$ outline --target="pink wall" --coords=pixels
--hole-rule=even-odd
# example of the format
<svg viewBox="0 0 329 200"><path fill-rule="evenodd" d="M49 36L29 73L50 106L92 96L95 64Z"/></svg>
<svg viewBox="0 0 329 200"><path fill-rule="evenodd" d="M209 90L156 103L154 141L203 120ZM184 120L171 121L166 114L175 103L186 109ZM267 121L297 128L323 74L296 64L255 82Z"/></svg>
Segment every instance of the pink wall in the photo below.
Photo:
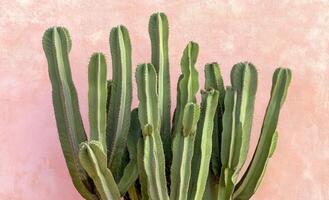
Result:
<svg viewBox="0 0 329 200"><path fill-rule="evenodd" d="M150 1L144 0L140 1L116 0L102 2L71 0L51 1L47 0L2 0L0 10L0 200L64 200L81 199L71 183L62 155L57 135L51 100L51 90L48 78L46 60L40 43L44 30L53 25L64 25L70 30L73 42L73 48L70 55L74 78L79 94L81 109L87 127L87 65L90 55L95 51L104 51L109 58L108 36L110 28L118 24L124 24L129 28L133 49L133 64L150 61L150 44L147 30L148 18L153 12L162 11L168 15L170 24L170 58L173 92L180 71L179 62L184 47L190 39L200 43L200 56L198 62L198 67L201 73L205 62L217 61L221 63L225 82L228 83L229 71L234 63L245 60L252 61L259 69L259 82L252 139L253 149L255 145L268 99L272 73L277 66L286 66L292 69L293 77L287 101L282 112L278 129L280 134L278 148L268 167L263 183L253 199L260 200L329 200L329 194L329 66L329 4L327 0L295 0L273 1L250 0L246 1L229 0L221 1L210 0L202 1L168 1L162 0Z"/></svg>

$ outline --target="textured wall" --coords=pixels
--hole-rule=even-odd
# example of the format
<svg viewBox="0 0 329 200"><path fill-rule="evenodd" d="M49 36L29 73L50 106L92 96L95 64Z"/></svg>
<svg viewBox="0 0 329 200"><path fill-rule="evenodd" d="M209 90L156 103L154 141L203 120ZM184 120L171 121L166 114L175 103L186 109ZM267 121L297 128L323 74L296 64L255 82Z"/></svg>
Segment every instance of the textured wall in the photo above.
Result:
<svg viewBox="0 0 329 200"><path fill-rule="evenodd" d="M199 1L167 1L163 0L149 1L145 0L135 1L122 0L102 1L57 0L1 0L0 13L0 193L0 199L7 200L70 200L81 199L71 183L62 155L57 135L51 100L51 93L45 57L42 50L41 41L44 30L53 25L64 25L70 30L73 42L73 48L70 55L74 78L79 94L81 110L87 128L87 65L90 55L95 51L104 51L109 58L108 36L110 28L118 24L125 24L129 29L132 41L134 65L150 60L150 44L147 30L148 18L153 12L163 11L168 15L170 24L170 58L173 92L180 71L179 62L183 48L190 39L200 43L200 53L198 64L201 74L205 62L217 61L221 63L223 74L227 84L231 66L238 61L251 60L259 69L259 83L252 139L253 151L260 129L261 123L269 96L271 77L275 67L286 66L292 69L293 77L287 101L283 109L278 129L280 134L278 148L268 167L263 183L253 199L260 200L329 200L329 88L329 4L327 0L297 0L267 1L255 0L241 1L233 0L217 1L213 0ZM135 97L133 105L137 105Z"/></svg>

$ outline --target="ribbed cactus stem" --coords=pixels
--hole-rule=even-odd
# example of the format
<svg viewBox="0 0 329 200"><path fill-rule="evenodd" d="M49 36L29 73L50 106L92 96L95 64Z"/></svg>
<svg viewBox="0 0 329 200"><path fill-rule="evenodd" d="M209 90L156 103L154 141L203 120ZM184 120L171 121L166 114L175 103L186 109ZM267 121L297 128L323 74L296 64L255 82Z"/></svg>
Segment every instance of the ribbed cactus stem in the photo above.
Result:
<svg viewBox="0 0 329 200"><path fill-rule="evenodd" d="M253 117L255 97L257 88L257 72L255 67L252 63L244 62L243 63L239 63L233 66L231 73L231 81L232 87L237 93L237 106L236 110L237 120L242 124L236 123L236 136L239 143L235 145L236 147L236 151L240 151L239 156L234 158L234 159L238 160L238 165L236 170L237 176L247 157L249 147L251 130Z"/></svg>
<svg viewBox="0 0 329 200"><path fill-rule="evenodd" d="M137 66L136 77L138 89L139 109L138 107L139 120L142 128L144 149L143 160L143 165L146 175L147 180L148 194L151 199L165 200L169 199L167 191L166 183L165 170L165 161L162 143L161 138L159 131L158 115L157 111L158 107L157 84L156 79L156 72L152 64L142 64Z"/></svg>
<svg viewBox="0 0 329 200"><path fill-rule="evenodd" d="M111 93L108 116L107 137L108 159L109 166L117 182L119 181L120 177L119 177L122 159L124 154L124 147L126 143L126 140L129 129L131 107L132 95L131 60L131 45L128 30L123 26L121 25L112 29L110 35L110 44L112 63L112 79L113 83L111 89Z"/></svg>
<svg viewBox="0 0 329 200"><path fill-rule="evenodd" d="M106 200L111 199L116 200L120 200L120 194L117 186L111 172L107 167L107 160L106 155L103 150L103 147L101 143L97 141L92 141L89 143L81 143L80 147L79 156L80 161L82 165L94 182L96 186L98 192L102 200Z"/></svg>
<svg viewBox="0 0 329 200"><path fill-rule="evenodd" d="M72 45L68 30L63 27L54 27L47 30L44 34L42 42L48 63L49 75L52 86L52 97L59 137L64 155L73 183L82 196L87 199L98 199L92 192L92 183L89 183L87 174L83 169L79 161L78 155L79 151L79 144L87 140L79 109L78 99L75 87L73 83L68 55Z"/></svg>
<svg viewBox="0 0 329 200"><path fill-rule="evenodd" d="M218 91L211 89L212 90L202 91L202 105L201 103L202 113L201 119L199 122L198 128L201 131L197 133L201 135L200 150L200 154L199 169L197 172L197 181L196 186L195 195L193 199L196 200L202 199L205 189L207 181L209 170L209 166L211 158L212 146L212 138L214 123L213 119L215 115L218 102Z"/></svg>
<svg viewBox="0 0 329 200"><path fill-rule="evenodd" d="M88 68L88 75L89 89L88 93L89 111L90 133L90 139L93 140L98 141L102 144L104 152L107 153L106 142L106 118L107 112L106 114L107 92L107 69L105 57L102 53L96 53L91 56Z"/></svg>
<svg viewBox="0 0 329 200"><path fill-rule="evenodd" d="M130 127L127 139L127 147L129 154L129 162L125 168L123 174L123 175L118 184L119 189L122 196L127 192L129 188L133 185L138 178L137 154L137 145L140 138L141 140L141 130L140 125L138 119L138 110L136 107L131 113L131 118Z"/></svg>
<svg viewBox="0 0 329 200"><path fill-rule="evenodd" d="M157 77L158 89L157 87L158 95L158 111L161 137L164 144L164 149L167 161L169 161L170 157L170 108L171 104L170 99L170 85L169 64L168 49L169 27L167 18L164 13L156 13L151 16L149 22L149 33L151 41L152 53L152 63L157 73Z"/></svg>
<svg viewBox="0 0 329 200"><path fill-rule="evenodd" d="M212 157L211 164L212 171L213 173L216 177L217 180L219 178L221 167L220 153L221 145L222 121L222 116L224 112L224 107L225 89L224 84L221 73L219 64L214 62L215 63L212 63L206 64L205 69L205 89L209 89L213 88L219 92L218 103L216 113L214 118L213 141Z"/></svg>
<svg viewBox="0 0 329 200"><path fill-rule="evenodd" d="M234 199L241 200L246 200L250 198L256 191L260 183L265 172L266 167L268 162L274 151L277 142L278 136L276 129L281 108L285 100L291 79L291 72L289 69L279 68L275 71L273 77L272 88L271 92L271 96L266 112L263 124L259 141L255 152L252 160L247 170L242 178L239 183L234 194Z"/></svg>
<svg viewBox="0 0 329 200"><path fill-rule="evenodd" d="M194 147L195 134L197 126L198 121L200 116L200 107L193 103L188 103L185 107L183 114L182 126L181 133L181 139L179 140L175 139L173 145L180 146L176 154L180 154L179 157L179 162L173 162L173 164L179 164L174 166L176 167L179 173L179 178L176 178L179 182L175 184L172 181L172 185L176 185L176 188L173 188L171 193L170 198L171 199L183 200L187 199L190 179L191 175L192 162ZM177 141L180 144L176 144Z"/></svg>
<svg viewBox="0 0 329 200"><path fill-rule="evenodd" d="M240 124L236 114L238 105L237 98L237 92L231 87L227 87L226 92L224 106L225 104L225 111L223 117L222 147L221 150L221 158L222 166L220 178L219 189L218 200L230 200L232 194L234 190L235 179L234 174L236 169L238 165L238 160L240 153L239 148L238 148L241 143L241 138L237 136L238 131L237 130L237 124Z"/></svg>
<svg viewBox="0 0 329 200"><path fill-rule="evenodd" d="M172 146L173 158L171 168L171 187L170 199L174 200L177 199L186 199L189 184L191 159L192 159L194 146L194 133L192 137L184 138L184 125L183 127L184 119L184 110L189 103L195 106L196 100L195 96L199 86L198 75L195 66L198 54L198 44L191 42L185 47L181 61L181 65L182 75L178 83L178 91L177 104L174 122L175 122L175 126L173 128L173 137ZM187 152L190 152L187 158ZM186 121L189 118L185 118ZM186 175L188 177L182 177Z"/></svg>
<svg viewBox="0 0 329 200"><path fill-rule="evenodd" d="M197 125L198 119L199 121L200 111L200 107L197 105L193 103L189 103L185 106L184 111L182 125L183 123L183 133L182 133L184 137L194 135L196 131Z"/></svg>

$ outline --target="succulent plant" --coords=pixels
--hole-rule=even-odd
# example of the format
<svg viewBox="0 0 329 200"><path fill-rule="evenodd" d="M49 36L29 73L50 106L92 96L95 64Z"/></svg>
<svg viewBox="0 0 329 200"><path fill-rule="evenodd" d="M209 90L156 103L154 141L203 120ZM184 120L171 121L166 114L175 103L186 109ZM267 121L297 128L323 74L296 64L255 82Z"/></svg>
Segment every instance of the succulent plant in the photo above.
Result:
<svg viewBox="0 0 329 200"><path fill-rule="evenodd" d="M259 140L251 162L244 174L240 174L248 153L257 85L257 72L254 64L243 62L234 65L231 74L231 85L225 88L218 63L205 64L205 87L201 92L201 104L198 104L196 96L199 89L199 74L195 67L199 50L198 44L190 41L184 50L181 62L181 73L177 86L177 98L176 107L171 123L170 81L169 72L168 39L169 28L167 17L162 13L155 13L150 18L149 27L152 49L151 62L138 65L136 69L136 77L139 104L138 108L131 109L132 95L132 73L131 46L128 31L122 24L112 29L109 39L112 63L112 80L107 80L107 66L105 56L101 53L95 53L91 56L88 68L88 89L90 135L88 139L82 122L76 89L73 83L70 66L69 55L72 45L68 30L63 27L53 27L47 30L43 37L43 47L48 61L49 75L52 85L53 103L59 136L66 163L74 185L81 195L88 200L126 199L179 200L195 199L242 200L249 199L256 191L265 173L266 166L274 151L278 138L277 126L280 110L285 100L291 77L290 69L279 68L274 72L270 99L267 108Z"/></svg>

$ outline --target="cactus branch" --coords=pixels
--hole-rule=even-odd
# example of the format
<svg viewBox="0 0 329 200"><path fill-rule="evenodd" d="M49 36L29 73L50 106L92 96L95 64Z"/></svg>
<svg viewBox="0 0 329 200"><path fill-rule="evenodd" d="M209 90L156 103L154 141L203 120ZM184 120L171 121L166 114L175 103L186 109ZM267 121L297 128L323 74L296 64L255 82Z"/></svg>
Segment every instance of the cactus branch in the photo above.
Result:
<svg viewBox="0 0 329 200"><path fill-rule="evenodd" d="M236 171L237 176L247 157L249 146L250 139L250 135L252 124L254 108L255 97L257 88L257 72L254 65L245 61L244 63L239 63L233 66L231 73L231 80L232 88L237 91L237 106L236 111L237 119L241 124L241 128L239 123L237 123L236 132L236 137L241 138L236 140L242 144L235 145L236 151L240 151L239 156L234 158L234 159L238 160L238 165Z"/></svg>
<svg viewBox="0 0 329 200"><path fill-rule="evenodd" d="M211 64L206 64L205 69L205 89L209 89L213 88L219 92L219 95L217 109L214 119L213 140L213 146L211 162L211 166L213 174L218 178L220 176L221 164L220 155L221 143L222 121L222 116L224 112L224 107L225 89L220 69L219 64L215 63L209 63Z"/></svg>
<svg viewBox="0 0 329 200"><path fill-rule="evenodd" d="M131 107L132 93L131 66L131 46L128 31L123 25L112 29L110 36L110 43L112 62L112 81L111 93L108 117L107 136L108 159L109 166L117 183L119 180L119 175L121 163L125 148L124 149L125 143L129 129Z"/></svg>
<svg viewBox="0 0 329 200"><path fill-rule="evenodd" d="M138 91L139 106L138 111L139 119L142 129L143 136L144 140L144 147L143 164L146 174L147 181L148 193L151 199L165 200L169 199L166 186L165 167L165 162L164 155L161 138L159 131L158 114L157 115L158 104L157 87L156 76L156 72L152 64L142 64L137 66L136 76Z"/></svg>
<svg viewBox="0 0 329 200"><path fill-rule="evenodd" d="M69 34L66 28L60 27L54 27L47 30L44 34L42 43L48 61L49 75L51 81L53 102L57 126L59 134L59 137L64 155L73 183L82 196L87 199L98 199L92 192L92 183L89 183L87 174L83 169L79 161L78 155L79 151L79 144L87 140L79 109L78 99L75 87L72 79L68 54L72 46Z"/></svg>
<svg viewBox="0 0 329 200"><path fill-rule="evenodd" d="M91 141L89 144L84 142L80 144L79 158L82 165L89 175L93 180L96 186L98 192L102 200L106 200L111 199L116 200L120 200L120 194L117 186L111 172L107 167L107 160L106 155L103 150L103 147L101 143L97 141Z"/></svg>
<svg viewBox="0 0 329 200"><path fill-rule="evenodd" d="M141 130L140 125L138 119L138 110L137 108L132 111L131 116L130 130L129 131L127 141L127 146L129 154L129 159L130 159L128 164L125 168L123 174L123 175L118 184L118 185L121 195L124 195L128 190L134 184L138 177L137 155L137 147L138 141L141 137Z"/></svg>
<svg viewBox="0 0 329 200"><path fill-rule="evenodd" d="M198 53L198 44L191 42L185 47L181 61L181 66L182 74L178 82L177 105L174 120L173 139L172 146L173 158L171 168L171 187L170 199L186 199L186 192L182 193L180 192L187 190L189 182L190 176L189 169L191 161L188 159L192 159L194 146L194 134L190 137L185 137L183 132L184 126L183 127L184 119L184 110L189 103L195 106L196 100L195 95L199 88L198 73L195 68L195 64L197 59ZM187 170L188 177L184 177L184 170ZM185 156L188 150L190 154L188 158ZM187 160L183 161L184 156ZM185 120L187 119L185 116Z"/></svg>
<svg viewBox="0 0 329 200"><path fill-rule="evenodd" d="M198 127L198 133L201 138L200 143L200 155L198 165L199 170L194 172L197 172L197 180L196 184L194 200L202 199L205 189L209 171L209 166L211 157L212 147L212 138L214 123L213 119L215 114L218 102L218 91L211 89L212 90L202 91L202 102L201 104L202 112Z"/></svg>
<svg viewBox="0 0 329 200"><path fill-rule="evenodd" d="M264 174L265 169L269 159L272 155L274 151L277 141L278 136L276 130L280 110L285 100L287 93L288 88L291 80L291 72L289 69L279 68L275 71L273 77L273 81L272 85L271 96L266 112L261 132L261 135L255 152L252 160L246 172L241 180L238 185L234 194L234 198L241 200L248 199L254 194L258 187Z"/></svg>
<svg viewBox="0 0 329 200"><path fill-rule="evenodd" d="M160 128L161 137L164 144L164 150L166 158L169 162L170 156L170 105L170 82L169 69L168 46L169 29L167 17L164 13L155 13L150 17L149 26L149 33L151 41L152 53L152 63L157 73L158 81L158 89L157 87L158 95L158 109Z"/></svg>
<svg viewBox="0 0 329 200"><path fill-rule="evenodd" d="M98 141L102 144L104 152L106 152L106 119L107 87L107 83L106 79L107 73L107 69L105 57L102 53L94 53L91 58L88 69L88 75L89 89L88 93L89 105L89 111L90 133L90 139L93 140Z"/></svg>

